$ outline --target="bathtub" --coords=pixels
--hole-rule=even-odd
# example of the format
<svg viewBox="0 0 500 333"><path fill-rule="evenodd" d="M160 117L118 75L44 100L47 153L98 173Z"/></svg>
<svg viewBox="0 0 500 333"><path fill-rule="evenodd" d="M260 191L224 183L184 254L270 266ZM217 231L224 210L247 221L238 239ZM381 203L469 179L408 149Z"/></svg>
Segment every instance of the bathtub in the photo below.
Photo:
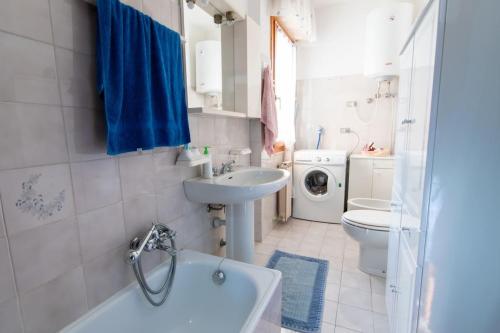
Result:
<svg viewBox="0 0 500 333"><path fill-rule="evenodd" d="M177 270L171 293L165 303L159 307L154 307L146 301L136 282L118 293L64 329L63 333L131 333L144 332L153 333L216 332L220 333L251 332L280 332L281 312L281 273L278 271L225 259L220 267L226 274L226 282L220 286L212 282L212 274L219 264L222 258L188 250L179 251ZM156 287L162 280L168 268L167 262L148 275L147 279Z"/></svg>
<svg viewBox="0 0 500 333"><path fill-rule="evenodd" d="M390 201L386 200L367 198L353 198L348 200L347 205L347 210L355 210L359 209L372 210L389 211L391 210Z"/></svg>

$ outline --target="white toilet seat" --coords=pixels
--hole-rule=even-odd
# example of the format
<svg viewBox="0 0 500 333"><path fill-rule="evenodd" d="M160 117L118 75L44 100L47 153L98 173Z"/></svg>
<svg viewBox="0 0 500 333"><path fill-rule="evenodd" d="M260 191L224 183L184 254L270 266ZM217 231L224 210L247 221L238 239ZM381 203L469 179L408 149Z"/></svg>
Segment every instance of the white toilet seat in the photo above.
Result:
<svg viewBox="0 0 500 333"><path fill-rule="evenodd" d="M387 266L387 262L388 242L391 219L394 215L388 212L373 210L352 210L344 213L342 217L342 226L346 233L354 240L359 243L359 259L358 266L360 270L366 273L375 275L385 277Z"/></svg>
<svg viewBox="0 0 500 333"><path fill-rule="evenodd" d="M354 226L371 230L384 231L389 231L391 216L392 216L390 212L381 211L373 210L352 210L344 213L342 217L343 222Z"/></svg>

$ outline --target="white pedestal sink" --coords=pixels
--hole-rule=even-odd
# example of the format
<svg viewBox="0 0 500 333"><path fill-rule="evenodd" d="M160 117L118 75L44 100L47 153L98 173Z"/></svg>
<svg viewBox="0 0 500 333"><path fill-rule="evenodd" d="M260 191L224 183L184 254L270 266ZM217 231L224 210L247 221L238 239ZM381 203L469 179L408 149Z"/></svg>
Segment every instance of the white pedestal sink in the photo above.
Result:
<svg viewBox="0 0 500 333"><path fill-rule="evenodd" d="M184 181L184 191L189 200L200 203L226 204L226 230L227 254L229 258L253 264L254 242L254 201L276 192L286 185L290 176L288 171L279 169L257 168L243 168L211 179L195 178Z"/></svg>

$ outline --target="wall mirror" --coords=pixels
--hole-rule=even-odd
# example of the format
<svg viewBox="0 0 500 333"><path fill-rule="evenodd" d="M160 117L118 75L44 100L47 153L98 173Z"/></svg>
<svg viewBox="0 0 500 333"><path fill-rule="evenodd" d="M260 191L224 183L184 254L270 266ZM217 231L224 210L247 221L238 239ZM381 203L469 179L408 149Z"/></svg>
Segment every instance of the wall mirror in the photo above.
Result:
<svg viewBox="0 0 500 333"><path fill-rule="evenodd" d="M201 113L226 114L233 111L234 116L239 116L235 112L235 82L233 52L233 22L239 18L238 13L228 19L225 13L217 8L209 1L198 1L194 3L183 1L183 33L185 40L184 46L185 68L188 108L191 113Z"/></svg>

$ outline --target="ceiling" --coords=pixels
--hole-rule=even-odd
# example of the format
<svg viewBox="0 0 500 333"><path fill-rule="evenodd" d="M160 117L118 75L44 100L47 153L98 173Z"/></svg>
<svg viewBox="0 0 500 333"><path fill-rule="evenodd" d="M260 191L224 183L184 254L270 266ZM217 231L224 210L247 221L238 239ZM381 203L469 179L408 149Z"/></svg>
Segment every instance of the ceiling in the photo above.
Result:
<svg viewBox="0 0 500 333"><path fill-rule="evenodd" d="M353 3L366 3L373 2L373 0L311 0L312 4L314 8L326 7L326 6L338 4ZM411 1L409 0L391 0L394 1Z"/></svg>
<svg viewBox="0 0 500 333"><path fill-rule="evenodd" d="M343 3L347 3L357 1L362 1L360 0L311 0L312 2L313 7L317 8L320 7L324 7L329 5Z"/></svg>

